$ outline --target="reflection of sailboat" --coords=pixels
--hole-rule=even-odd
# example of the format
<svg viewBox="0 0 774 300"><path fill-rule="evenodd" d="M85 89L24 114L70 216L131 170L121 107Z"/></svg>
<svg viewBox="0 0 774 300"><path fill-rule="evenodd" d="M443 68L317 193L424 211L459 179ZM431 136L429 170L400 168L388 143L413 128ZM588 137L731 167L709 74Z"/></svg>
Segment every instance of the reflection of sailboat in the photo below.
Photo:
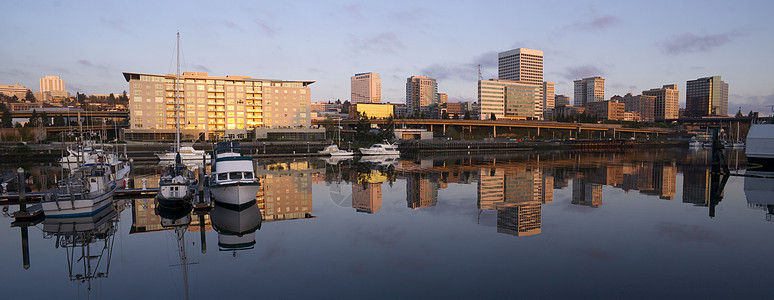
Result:
<svg viewBox="0 0 774 300"><path fill-rule="evenodd" d="M161 219L161 225L166 228L173 227L177 243L177 248L181 261L180 265L183 270L183 277L186 299L189 298L188 286L187 267L190 263L187 262L187 256L185 246L185 235L191 222L191 216L192 206L186 202L183 205L172 206L156 205L156 213Z"/></svg>
<svg viewBox="0 0 774 300"><path fill-rule="evenodd" d="M211 214L211 220L213 227L218 233L218 245L220 251L235 251L240 250L253 249L255 244L255 232L260 229L262 219L259 207L254 201L251 205L241 210L237 210L216 204Z"/></svg>
<svg viewBox="0 0 774 300"><path fill-rule="evenodd" d="M744 180L744 190L747 200L749 206L753 208L758 208L766 210L766 221L774 221L774 172L754 171L747 170L745 174L746 176Z"/></svg>
<svg viewBox="0 0 774 300"><path fill-rule="evenodd" d="M47 217L43 222L44 239L56 238L55 248L64 247L67 253L69 277L71 281L79 281L87 284L87 289L91 290L92 279L107 278L108 276L114 238L118 221L118 212L110 206L94 215L81 217L57 218ZM82 267L83 271L79 272L75 270L78 264ZM95 250L91 246L98 246ZM102 245L97 245L100 240Z"/></svg>

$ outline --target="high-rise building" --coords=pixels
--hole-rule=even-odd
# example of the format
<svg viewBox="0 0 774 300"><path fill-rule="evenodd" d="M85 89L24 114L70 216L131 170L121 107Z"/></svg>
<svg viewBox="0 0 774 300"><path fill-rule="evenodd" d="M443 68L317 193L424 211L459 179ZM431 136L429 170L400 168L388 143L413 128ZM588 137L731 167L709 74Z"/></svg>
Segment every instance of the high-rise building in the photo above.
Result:
<svg viewBox="0 0 774 300"><path fill-rule="evenodd" d="M65 84L64 80L57 76L51 76L49 75L39 79L40 91L42 97L41 101L48 102L56 98L64 98L68 96L65 88Z"/></svg>
<svg viewBox="0 0 774 300"><path fill-rule="evenodd" d="M187 135L193 135L192 139L196 139L196 135L204 135L204 139L227 135L236 138L245 138L248 130L258 127L278 128L309 127L311 123L311 96L309 85L315 81L291 81L256 79L244 76L213 77L204 72L184 72L180 77L179 86L180 128ZM130 87L129 107L130 113L130 129L136 136L146 133L156 135L174 133L176 125L175 92L176 74L158 75L124 72L124 76Z"/></svg>
<svg viewBox="0 0 774 300"><path fill-rule="evenodd" d="M605 80L600 77L588 77L590 78L585 78L574 81L574 106L585 106L585 104L589 102L604 101L604 86Z"/></svg>
<svg viewBox="0 0 774 300"><path fill-rule="evenodd" d="M564 95L555 95L555 98L554 107L571 105L570 104L570 99L568 96Z"/></svg>
<svg viewBox="0 0 774 300"><path fill-rule="evenodd" d="M351 103L355 104L360 103L381 103L381 79L377 73L372 73L359 73L351 77Z"/></svg>
<svg viewBox="0 0 774 300"><path fill-rule="evenodd" d="M716 116L728 116L728 93L729 85L721 80L721 76L713 76L701 78L694 80L687 81L686 86L686 104L685 115L691 117Z"/></svg>
<svg viewBox="0 0 774 300"><path fill-rule="evenodd" d="M407 79L406 88L406 103L409 115L418 114L422 112L428 113L431 104L438 103L438 96L436 79L425 76L412 76Z"/></svg>
<svg viewBox="0 0 774 300"><path fill-rule="evenodd" d="M673 84L665 85L661 88L656 88L645 91L642 92L642 95L653 96L655 97L654 102L654 110L653 114L654 120L659 121L674 119L679 118L679 91L674 83Z"/></svg>
<svg viewBox="0 0 774 300"><path fill-rule="evenodd" d="M528 120L538 120L542 119L543 113L541 108L542 96L540 93L540 85L536 85L517 81L498 79L491 79L489 80L480 80L478 86L478 101L480 105L480 119L485 120L491 119L492 113L497 118Z"/></svg>
<svg viewBox="0 0 774 300"><path fill-rule="evenodd" d="M552 82L542 82L542 108L544 116L544 119L551 119L553 115L553 110L555 106L555 84Z"/></svg>
<svg viewBox="0 0 774 300"><path fill-rule="evenodd" d="M539 85L543 85L543 51L523 48L519 48L507 51L498 53L498 78L502 79L519 81L532 84Z"/></svg>
<svg viewBox="0 0 774 300"><path fill-rule="evenodd" d="M638 117L638 121L651 122L655 120L654 114L655 110L655 102L656 96L648 95L640 95L634 96L630 93L628 93L621 99L625 105L625 112L636 112Z"/></svg>

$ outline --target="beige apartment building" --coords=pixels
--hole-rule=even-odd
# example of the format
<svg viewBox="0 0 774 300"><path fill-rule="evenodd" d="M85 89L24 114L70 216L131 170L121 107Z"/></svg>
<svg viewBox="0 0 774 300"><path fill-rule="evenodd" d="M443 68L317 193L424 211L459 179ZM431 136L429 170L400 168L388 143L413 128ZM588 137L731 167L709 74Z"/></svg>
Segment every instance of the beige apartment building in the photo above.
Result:
<svg viewBox="0 0 774 300"><path fill-rule="evenodd" d="M355 104L360 103L381 103L381 79L378 74L369 72L370 73L359 73L351 77L351 103Z"/></svg>
<svg viewBox="0 0 774 300"><path fill-rule="evenodd" d="M519 48L507 51L498 53L498 79L512 80L539 85L543 85L543 51L523 48Z"/></svg>
<svg viewBox="0 0 774 300"><path fill-rule="evenodd" d="M180 127L185 139L211 139L220 137L243 138L256 127L279 128L300 128L309 127L311 123L311 98L309 85L315 81L292 81L261 79L256 79L246 76L238 76L214 77L205 72L184 72L180 77L178 94L175 87L176 74L159 75L124 72L124 76L130 87L129 95L130 129L126 130L127 135L142 140L164 140L170 134L174 135L176 120L176 93L179 97Z"/></svg>
<svg viewBox="0 0 774 300"><path fill-rule="evenodd" d="M644 95L653 96L655 97L654 104L654 119L658 121L678 119L679 115L679 91L675 84L664 85L662 88L656 88L641 92Z"/></svg>
<svg viewBox="0 0 774 300"><path fill-rule="evenodd" d="M553 112L555 105L555 83L551 82L543 82L541 91L542 95L542 101L543 119L553 119Z"/></svg>
<svg viewBox="0 0 774 300"><path fill-rule="evenodd" d="M586 113L592 116L596 116L600 120L623 120L624 116L625 104L614 100L603 101L593 102L587 103L586 108Z"/></svg>

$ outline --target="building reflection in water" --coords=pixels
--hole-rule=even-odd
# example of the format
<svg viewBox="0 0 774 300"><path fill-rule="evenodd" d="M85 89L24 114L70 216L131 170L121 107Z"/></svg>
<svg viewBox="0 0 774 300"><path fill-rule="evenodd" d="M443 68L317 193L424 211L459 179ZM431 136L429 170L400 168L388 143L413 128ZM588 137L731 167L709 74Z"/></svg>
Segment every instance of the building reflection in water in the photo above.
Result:
<svg viewBox="0 0 774 300"><path fill-rule="evenodd" d="M382 183L388 180L388 178L382 171L374 169L370 169L366 172L358 172L356 182L352 184L352 206L356 211L371 214L377 213L382 208Z"/></svg>
<svg viewBox="0 0 774 300"><path fill-rule="evenodd" d="M309 161L295 161L291 162L277 162L266 164L255 164L256 174L261 180L261 188L257 196L257 200L264 222L269 222L281 220L315 218L312 214L312 184L313 174L323 171L319 169L313 169Z"/></svg>
<svg viewBox="0 0 774 300"><path fill-rule="evenodd" d="M479 176L479 185L478 202L480 210L497 210L497 232L520 236L526 236L540 234L542 221L542 204L553 202L553 177L544 173L539 167L530 167L525 165L501 163L501 166L495 166L480 169Z"/></svg>
<svg viewBox="0 0 774 300"><path fill-rule="evenodd" d="M438 198L439 180L437 174L433 173L411 173L406 175L406 185L407 197L406 199L408 208L415 209L434 206L437 204Z"/></svg>

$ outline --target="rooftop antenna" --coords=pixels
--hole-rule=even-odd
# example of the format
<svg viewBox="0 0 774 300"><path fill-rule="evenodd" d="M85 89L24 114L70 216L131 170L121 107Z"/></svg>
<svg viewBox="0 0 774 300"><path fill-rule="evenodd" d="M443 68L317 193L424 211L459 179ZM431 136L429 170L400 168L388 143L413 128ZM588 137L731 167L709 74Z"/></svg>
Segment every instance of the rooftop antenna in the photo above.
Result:
<svg viewBox="0 0 774 300"><path fill-rule="evenodd" d="M481 69L481 64L478 64L478 81L482 81L483 79Z"/></svg>

